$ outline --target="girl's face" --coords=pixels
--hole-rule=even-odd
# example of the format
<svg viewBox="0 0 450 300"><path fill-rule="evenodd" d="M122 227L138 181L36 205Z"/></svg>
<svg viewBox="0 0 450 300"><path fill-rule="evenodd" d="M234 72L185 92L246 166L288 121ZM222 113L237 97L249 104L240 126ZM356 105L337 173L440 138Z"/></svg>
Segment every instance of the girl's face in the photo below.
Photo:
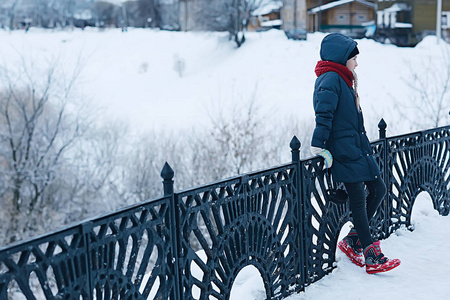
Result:
<svg viewBox="0 0 450 300"><path fill-rule="evenodd" d="M358 65L357 60L356 61L357 57L357 56L352 57L351 59L347 60L346 66L352 73Z"/></svg>

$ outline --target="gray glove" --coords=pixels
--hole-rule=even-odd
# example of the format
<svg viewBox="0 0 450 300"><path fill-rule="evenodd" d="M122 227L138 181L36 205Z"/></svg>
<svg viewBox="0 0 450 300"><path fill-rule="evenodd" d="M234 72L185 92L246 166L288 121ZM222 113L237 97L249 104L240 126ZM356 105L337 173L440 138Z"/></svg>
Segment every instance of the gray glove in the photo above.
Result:
<svg viewBox="0 0 450 300"><path fill-rule="evenodd" d="M331 153L326 149L321 148L317 147L311 146L311 151L313 155L317 155L320 156L324 158L325 166L327 168L331 168L331 167L333 163L333 158Z"/></svg>

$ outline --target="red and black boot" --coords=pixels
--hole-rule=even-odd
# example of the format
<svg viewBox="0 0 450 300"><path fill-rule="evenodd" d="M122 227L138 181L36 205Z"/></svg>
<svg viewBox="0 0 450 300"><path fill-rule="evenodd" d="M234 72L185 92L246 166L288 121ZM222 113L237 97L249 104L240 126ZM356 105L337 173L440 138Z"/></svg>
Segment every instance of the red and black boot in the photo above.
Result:
<svg viewBox="0 0 450 300"><path fill-rule="evenodd" d="M352 228L348 235L341 240L338 244L339 249L340 249L349 257L352 262L360 267L362 267L365 265L365 261L362 247L359 241L358 236L355 230L353 229Z"/></svg>
<svg viewBox="0 0 450 300"><path fill-rule="evenodd" d="M365 248L364 253L366 269L366 273L372 274L389 271L399 266L401 262L399 259L389 259L381 252L380 241L377 241Z"/></svg>

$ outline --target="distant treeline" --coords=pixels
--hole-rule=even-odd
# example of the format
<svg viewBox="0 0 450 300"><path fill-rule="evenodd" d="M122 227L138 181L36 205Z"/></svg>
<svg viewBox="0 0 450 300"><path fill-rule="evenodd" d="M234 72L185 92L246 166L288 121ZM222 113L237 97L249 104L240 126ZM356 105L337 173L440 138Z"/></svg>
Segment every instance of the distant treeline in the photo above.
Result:
<svg viewBox="0 0 450 300"><path fill-rule="evenodd" d="M245 41L244 33L248 26L253 11L267 3L267 0L131 0L122 2L118 1L70 0L2 0L0 4L0 28L13 30L20 29L27 30L31 27L50 28L58 28L75 27L84 28L88 26L103 28L112 27L121 28L125 31L127 27L150 28L158 28L166 30L197 30L228 31L231 39L235 41L238 47Z"/></svg>

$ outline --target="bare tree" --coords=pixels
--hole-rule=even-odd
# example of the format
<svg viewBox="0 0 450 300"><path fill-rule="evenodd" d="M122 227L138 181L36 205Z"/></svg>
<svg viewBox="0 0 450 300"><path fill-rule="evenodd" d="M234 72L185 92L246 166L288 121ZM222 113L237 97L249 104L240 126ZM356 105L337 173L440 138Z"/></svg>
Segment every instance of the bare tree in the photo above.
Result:
<svg viewBox="0 0 450 300"><path fill-rule="evenodd" d="M181 27L180 22L179 1L177 0L159 0L159 4L161 19L160 29L171 30L180 30Z"/></svg>
<svg viewBox="0 0 450 300"><path fill-rule="evenodd" d="M121 14L121 10L119 6L115 5L112 3L105 1L98 1L93 4L91 8L93 12L96 22L97 27L114 26L118 25L119 14Z"/></svg>
<svg viewBox="0 0 450 300"><path fill-rule="evenodd" d="M48 186L59 176L56 172L66 152L82 134L84 130L80 123L80 119L71 117L67 110L72 88L79 72L78 67L63 85L56 78L65 78L58 71L55 64L51 65L44 74L35 74L36 70L32 63L28 63L23 59L21 68L17 74L5 68L1 69L2 81L7 84L2 87L0 94L0 122L2 130L0 132L0 161L4 167L0 169L1 176L6 182L1 193L2 207L7 208L10 216L9 242L13 242L27 231L33 232L33 228L43 214L46 204Z"/></svg>
<svg viewBox="0 0 450 300"><path fill-rule="evenodd" d="M228 7L228 10L230 18L229 31L231 36L236 43L237 47L240 47L245 41L245 33L247 29L250 19L252 12L258 8L261 4L262 0L232 0L232 5Z"/></svg>
<svg viewBox="0 0 450 300"><path fill-rule="evenodd" d="M200 24L210 30L223 31L228 31L230 34L230 39L233 39L239 48L245 41L245 33L249 23L252 12L261 6L263 0L213 0L211 1L205 1L201 3L201 8L198 12L198 17Z"/></svg>
<svg viewBox="0 0 450 300"><path fill-rule="evenodd" d="M274 162L277 151L274 151L274 147L279 147L279 145L274 144L272 140L272 135L267 129L266 124L270 124L271 117L262 112L262 108L257 103L257 87L248 95L231 95L232 99L227 106L219 101L214 102L208 110L208 114L212 124L212 127L202 134L197 134L192 139L190 144L192 159L192 169L199 173L204 173L206 181L214 181L226 177L251 171L265 166L269 163Z"/></svg>
<svg viewBox="0 0 450 300"><path fill-rule="evenodd" d="M52 28L58 25L64 27L68 25L72 20L74 12L76 5L75 0L34 0L34 15L38 19L34 21L40 26L44 28ZM82 3L86 1L79 1L78 5L84 4Z"/></svg>
<svg viewBox="0 0 450 300"><path fill-rule="evenodd" d="M54 26L57 21L55 20L59 17L57 14L55 3L55 1L47 0L34 0L35 8L35 15L37 19L36 21L38 26L45 28L49 28L54 27Z"/></svg>
<svg viewBox="0 0 450 300"><path fill-rule="evenodd" d="M420 129L431 127L436 127L444 125L446 119L447 120L450 107L450 51L448 45L442 45L441 55L432 54L426 57L418 64L410 64L410 78L404 80L410 89L410 101L406 102L402 101L401 107L398 107L398 110L402 116L411 121L412 124ZM418 69L413 69L415 67Z"/></svg>
<svg viewBox="0 0 450 300"><path fill-rule="evenodd" d="M161 8L160 2L157 0L139 0L139 5L140 17L142 17L150 27L161 27L162 23Z"/></svg>
<svg viewBox="0 0 450 300"><path fill-rule="evenodd" d="M18 2L18 0L11 0L6 3L6 10L8 15L9 21L9 26L10 30L13 30L14 28L14 24L16 9Z"/></svg>

